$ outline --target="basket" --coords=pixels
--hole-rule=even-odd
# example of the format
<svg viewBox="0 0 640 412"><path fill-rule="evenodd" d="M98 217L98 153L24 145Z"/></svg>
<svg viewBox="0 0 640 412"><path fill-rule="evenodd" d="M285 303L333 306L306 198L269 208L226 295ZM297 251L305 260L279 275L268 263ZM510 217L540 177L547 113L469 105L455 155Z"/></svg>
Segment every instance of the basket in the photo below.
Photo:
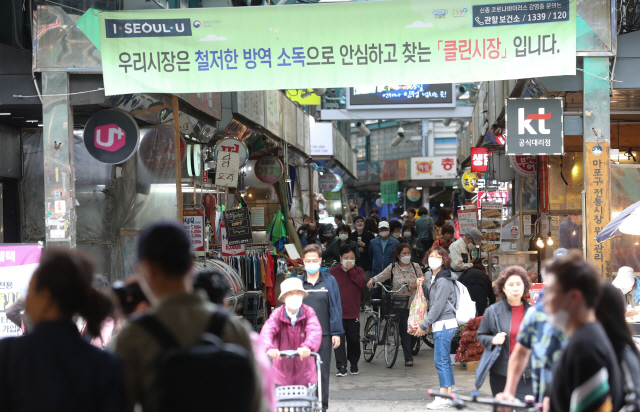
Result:
<svg viewBox="0 0 640 412"><path fill-rule="evenodd" d="M409 296L394 295L387 294L382 296L382 302L385 314L398 314L408 310L409 306Z"/></svg>

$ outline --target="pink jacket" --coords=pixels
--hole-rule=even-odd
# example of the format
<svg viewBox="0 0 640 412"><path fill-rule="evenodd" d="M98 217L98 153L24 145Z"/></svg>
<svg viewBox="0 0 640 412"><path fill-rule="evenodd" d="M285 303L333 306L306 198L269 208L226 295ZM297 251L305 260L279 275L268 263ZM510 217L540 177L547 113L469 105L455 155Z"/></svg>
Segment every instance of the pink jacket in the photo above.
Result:
<svg viewBox="0 0 640 412"><path fill-rule="evenodd" d="M310 307L303 304L301 308L301 314L293 327L290 320L285 314L285 305L278 307L271 315L263 327L260 334L265 352L271 349L286 350L296 350L301 347L307 347L313 352L317 352L321 344L322 336L322 329L314 310ZM310 357L301 362L299 357L289 359L283 358L279 362L276 358L273 362L273 377L276 385L305 385L317 383L317 374L314 357Z"/></svg>

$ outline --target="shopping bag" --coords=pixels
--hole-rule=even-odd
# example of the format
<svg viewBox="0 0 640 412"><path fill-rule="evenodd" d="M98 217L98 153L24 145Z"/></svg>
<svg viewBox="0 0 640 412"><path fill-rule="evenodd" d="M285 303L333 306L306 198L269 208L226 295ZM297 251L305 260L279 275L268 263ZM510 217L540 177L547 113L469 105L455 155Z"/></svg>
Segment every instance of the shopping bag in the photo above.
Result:
<svg viewBox="0 0 640 412"><path fill-rule="evenodd" d="M408 333L413 334L419 327L426 317L427 307L427 303L422 288L419 286L415 295L414 299L411 304L410 309L408 321Z"/></svg>

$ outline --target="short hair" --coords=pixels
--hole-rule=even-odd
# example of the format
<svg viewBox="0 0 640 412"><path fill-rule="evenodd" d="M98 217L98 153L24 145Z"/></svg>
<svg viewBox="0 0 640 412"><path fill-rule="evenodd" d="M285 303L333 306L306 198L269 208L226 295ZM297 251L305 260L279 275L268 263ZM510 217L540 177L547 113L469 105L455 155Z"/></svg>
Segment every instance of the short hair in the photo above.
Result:
<svg viewBox="0 0 640 412"><path fill-rule="evenodd" d="M409 249L411 252L411 247L406 243L401 243L397 246L396 247L394 253L394 260L397 262L401 261L400 260L400 255L404 249Z"/></svg>
<svg viewBox="0 0 640 412"><path fill-rule="evenodd" d="M225 298L231 290L230 285L225 275L220 270L207 268L198 271L194 277L193 286L196 289L201 289L205 291L212 303L223 304Z"/></svg>
<svg viewBox="0 0 640 412"><path fill-rule="evenodd" d="M343 215L341 214L337 214L334 216L334 220L335 219L342 221L343 219Z"/></svg>
<svg viewBox="0 0 640 412"><path fill-rule="evenodd" d="M306 220L311 220L311 218L307 215L303 215L303 221Z"/></svg>
<svg viewBox="0 0 640 412"><path fill-rule="evenodd" d="M351 234L351 228L346 224L342 224L344 225L340 225L337 229L337 233L340 233L345 232L349 234Z"/></svg>
<svg viewBox="0 0 640 412"><path fill-rule="evenodd" d="M322 256L322 248L317 244L308 244L303 250L303 259L309 253L316 253L320 259Z"/></svg>
<svg viewBox="0 0 640 412"><path fill-rule="evenodd" d="M409 208L408 210L407 208L407 213L409 217L413 218L415 216L416 212L415 208Z"/></svg>
<svg viewBox="0 0 640 412"><path fill-rule="evenodd" d="M438 246L434 246L427 251L424 256L423 263L424 264L428 263L428 259L431 254L435 252L439 254L442 258L443 261L441 266L445 269L450 269L452 260L448 251L442 247Z"/></svg>
<svg viewBox="0 0 640 412"><path fill-rule="evenodd" d="M342 256L350 252L354 253L355 256L355 251L351 245L347 243L347 244L341 246L340 249L340 256Z"/></svg>
<svg viewBox="0 0 640 412"><path fill-rule="evenodd" d="M448 234L455 235L455 229L450 225L444 225L441 230L442 235Z"/></svg>
<svg viewBox="0 0 640 412"><path fill-rule="evenodd" d="M365 222L364 230L367 231L374 233L378 233L378 224L375 219L371 218L366 218Z"/></svg>
<svg viewBox="0 0 640 412"><path fill-rule="evenodd" d="M500 272L498 278L495 282L494 290L496 295L503 298L507 298L503 290L508 279L513 276L518 276L523 280L524 288L523 297L528 293L531 287L531 283L527 271L523 268L519 266L509 266Z"/></svg>
<svg viewBox="0 0 640 412"><path fill-rule="evenodd" d="M379 213L379 212L377 208L372 208L370 212L370 215L375 215L373 214L378 215Z"/></svg>
<svg viewBox="0 0 640 412"><path fill-rule="evenodd" d="M157 265L167 277L183 278L188 274L192 266L191 245L191 241L184 228L176 222L170 221L162 221L153 224L146 228L140 235L138 242L138 258L140 261L145 260Z"/></svg>
<svg viewBox="0 0 640 412"><path fill-rule="evenodd" d="M379 221L388 221L387 217L383 217L379 219L381 220Z"/></svg>
<svg viewBox="0 0 640 412"><path fill-rule="evenodd" d="M403 226L402 231L404 232L409 231L411 232L413 237L415 237L417 236L417 232L415 227L416 226L410 223L407 223Z"/></svg>
<svg viewBox="0 0 640 412"><path fill-rule="evenodd" d="M429 213L428 209L425 207L423 206L418 209L418 214L419 216L428 215Z"/></svg>
<svg viewBox="0 0 640 412"><path fill-rule="evenodd" d="M554 275L559 283L563 291L567 292L572 289L576 289L580 290L588 308L595 308L599 300L602 293L602 280L598 273L597 269L590 263L584 260L578 252L572 252L565 256L548 261L545 266L545 271L547 275Z"/></svg>
<svg viewBox="0 0 640 412"><path fill-rule="evenodd" d="M390 232L394 232L397 229L402 229L402 224L401 222L397 220L392 220L394 221L389 222L389 228Z"/></svg>

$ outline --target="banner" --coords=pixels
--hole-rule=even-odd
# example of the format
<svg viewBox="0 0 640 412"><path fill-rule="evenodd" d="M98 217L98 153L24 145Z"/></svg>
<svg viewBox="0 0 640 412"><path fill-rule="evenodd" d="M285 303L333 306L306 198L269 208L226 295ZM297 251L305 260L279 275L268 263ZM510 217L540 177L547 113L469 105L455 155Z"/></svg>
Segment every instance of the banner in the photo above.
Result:
<svg viewBox="0 0 640 412"><path fill-rule="evenodd" d="M395 204L398 200L398 181L393 181L389 182L381 182L380 186L381 188L381 193L382 201L386 204Z"/></svg>
<svg viewBox="0 0 640 412"><path fill-rule="evenodd" d="M505 109L506 131L506 155L564 155L563 109L563 98L508 98L506 102Z"/></svg>
<svg viewBox="0 0 640 412"><path fill-rule="evenodd" d="M283 7L242 7L100 12L100 42L106 95L141 93L186 93L321 88L391 84L422 84L426 78L431 84L498 80L576 74L576 0L526 1L492 0L480 5L478 1L459 0L454 3L444 0L397 0L393 1L298 5Z"/></svg>
<svg viewBox="0 0 640 412"><path fill-rule="evenodd" d="M414 180L442 179L455 179L457 174L455 157L413 157L411 160L411 179Z"/></svg>
<svg viewBox="0 0 640 412"><path fill-rule="evenodd" d="M32 274L38 266L42 248L38 245L0 245L0 338L22 335L21 327L8 320L6 316L6 312L20 297L25 297Z"/></svg>

